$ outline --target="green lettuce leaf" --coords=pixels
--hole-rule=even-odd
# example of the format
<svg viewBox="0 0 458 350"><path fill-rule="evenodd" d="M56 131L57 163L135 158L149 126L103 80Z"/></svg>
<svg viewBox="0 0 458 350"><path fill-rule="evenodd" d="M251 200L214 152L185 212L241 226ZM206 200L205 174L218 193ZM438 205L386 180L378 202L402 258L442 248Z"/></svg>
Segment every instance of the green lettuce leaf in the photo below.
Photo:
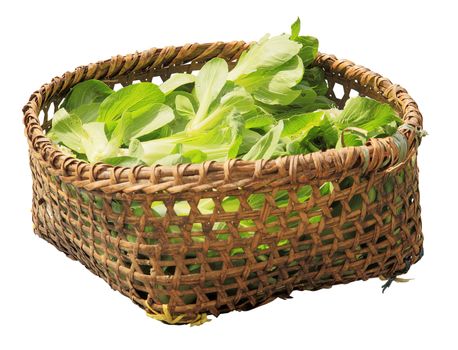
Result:
<svg viewBox="0 0 458 350"><path fill-rule="evenodd" d="M139 83L124 87L104 99L100 106L97 121L105 123L109 132L111 132L116 126L118 120L122 117L123 113L127 111L134 112L137 108L141 108L149 104L164 103L165 97L163 93L155 84L147 82Z"/></svg>
<svg viewBox="0 0 458 350"><path fill-rule="evenodd" d="M387 104L383 103L364 97L354 97L347 101L343 110L334 120L335 124L340 128L343 129L347 127L356 127L370 131L371 131L384 126L392 122L401 122L401 119L397 115L393 108Z"/></svg>
<svg viewBox="0 0 458 350"><path fill-rule="evenodd" d="M85 154L89 162L96 162L108 157L115 156L119 151L120 143L115 141L109 142L105 133L104 127L104 123L94 122L88 123L83 125L80 118L74 114L70 114L62 108L54 114L52 133L53 141L64 144L64 145L81 154Z"/></svg>
<svg viewBox="0 0 458 350"><path fill-rule="evenodd" d="M299 36L300 32L301 26L300 18L298 17L296 21L291 25L291 32L290 39L295 41L301 44L302 46L298 54L302 60L305 67L306 67L312 63L316 57L318 50L319 42L315 37L309 36Z"/></svg>
<svg viewBox="0 0 458 350"><path fill-rule="evenodd" d="M189 97L181 94L176 96L175 100L175 104L176 110L179 115L184 117L187 119L192 119L195 115L195 108Z"/></svg>
<svg viewBox="0 0 458 350"><path fill-rule="evenodd" d="M300 36L295 40L302 45L302 46L298 54L298 55L302 60L305 67L309 66L315 59L317 55L319 42L318 41L315 37L309 36Z"/></svg>
<svg viewBox="0 0 458 350"><path fill-rule="evenodd" d="M244 115L245 121L245 128L248 129L257 129L271 126L276 123L274 122L276 121L274 117L270 114L261 112L259 109L255 109L253 114L248 115L250 116Z"/></svg>
<svg viewBox="0 0 458 350"><path fill-rule="evenodd" d="M138 139L132 139L129 144L128 152L128 156L136 158L141 159L144 153L144 150L141 143Z"/></svg>
<svg viewBox="0 0 458 350"><path fill-rule="evenodd" d="M193 120L194 125L200 123L206 116L211 103L218 97L226 82L228 73L228 66L226 61L220 58L213 58L204 65L197 76L195 83L195 94L199 103L199 107Z"/></svg>
<svg viewBox="0 0 458 350"><path fill-rule="evenodd" d="M340 132L340 136L337 143L335 147L337 150L343 147L358 146L363 145L367 142L368 138L368 132L364 129L353 127L347 127Z"/></svg>
<svg viewBox="0 0 458 350"><path fill-rule="evenodd" d="M291 26L291 32L290 39L292 40L296 40L298 37L300 33L301 24L299 16Z"/></svg>
<svg viewBox="0 0 458 350"><path fill-rule="evenodd" d="M227 157L230 159L236 158L239 152L240 145L242 144L244 132L245 132L245 124L243 118L239 116L230 119L229 123L228 123L230 130L231 135L230 146Z"/></svg>
<svg viewBox="0 0 458 350"><path fill-rule="evenodd" d="M299 134L303 135L307 133L314 127L322 124L324 116L326 112L324 110L303 114L295 115L283 120L284 126L282 133L282 137L289 136L299 135Z"/></svg>
<svg viewBox="0 0 458 350"><path fill-rule="evenodd" d="M325 78L324 70L320 67L313 67L304 69L303 79L301 83L305 86L307 86L311 88L315 91L317 95L322 96L326 95L328 90L328 86L327 82Z"/></svg>
<svg viewBox="0 0 458 350"><path fill-rule="evenodd" d="M174 119L174 114L172 109L168 106L164 104L156 103L151 104L142 102L141 106L138 104L125 111L122 116L121 120L116 126L112 136L114 138L118 136L122 138L122 144L128 144L131 139L135 139L147 135L169 123Z"/></svg>
<svg viewBox="0 0 458 350"><path fill-rule="evenodd" d="M95 103L100 103L107 97L112 94L113 94L113 90L111 88L101 81L93 79L84 81L74 86L66 97L62 103L61 108L65 108L68 112L72 112L77 108L83 105Z"/></svg>
<svg viewBox="0 0 458 350"><path fill-rule="evenodd" d="M259 69L272 69L288 61L296 55L301 48L301 45L289 39L288 35L285 34L269 38L269 34L262 38L256 43L251 46L249 50L244 52L239 59L235 67L231 71L228 76L228 80L235 81L242 76L252 73Z"/></svg>
<svg viewBox="0 0 458 350"><path fill-rule="evenodd" d="M279 121L277 125L274 127L257 141L253 146L241 159L245 160L270 159L274 152L278 144L284 126L283 121Z"/></svg>
<svg viewBox="0 0 458 350"><path fill-rule="evenodd" d="M170 94L171 92L180 87L187 84L194 83L196 78L195 76L191 74L181 73L175 73L168 79L159 86L160 90L166 95Z"/></svg>
<svg viewBox="0 0 458 350"><path fill-rule="evenodd" d="M338 131L332 122L332 110L323 110L289 117L291 118L284 119L285 125L282 135L285 139L287 153L292 154L303 154L331 148L334 148L338 140Z"/></svg>
<svg viewBox="0 0 458 350"><path fill-rule="evenodd" d="M197 133L190 135L185 132L178 133L165 138L158 139L142 142L144 153L141 159L148 165L157 164L157 161L171 154L176 153L175 148L177 144L181 144L182 149L180 153L185 154L190 151L198 150L206 154L208 159L223 161L227 159L234 140L231 130L228 126L220 128L216 128L203 133Z"/></svg>
<svg viewBox="0 0 458 350"><path fill-rule="evenodd" d="M248 112L255 108L254 102L250 94L242 87L236 87L225 94L224 94L210 110L208 114L202 117L200 123L197 116L192 119L191 120L187 127L187 132L194 132L208 130L221 125L225 124L224 120L229 120L230 117Z"/></svg>
<svg viewBox="0 0 458 350"><path fill-rule="evenodd" d="M201 163L207 159L207 155L203 152L199 150L195 149L182 153L183 152L177 153L173 153L155 161L155 164L166 165L172 165L188 163Z"/></svg>
<svg viewBox="0 0 458 350"><path fill-rule="evenodd" d="M243 155L249 151L259 140L262 136L262 135L257 132L252 130L246 129L243 135L242 142L239 147L238 156ZM246 128L246 123L245 126Z"/></svg>
<svg viewBox="0 0 458 350"><path fill-rule="evenodd" d="M132 167L138 165L145 165L142 161L137 158L128 156L118 156L116 157L111 157L103 159L103 163L109 164L115 166L119 166Z"/></svg>
<svg viewBox="0 0 458 350"><path fill-rule="evenodd" d="M86 132L87 137L83 137L81 140L84 150L84 152L90 162L96 162L106 158L116 156L119 151L120 143L115 140L109 142L106 135L105 130L105 124L100 122L92 122L83 125L83 128Z"/></svg>
<svg viewBox="0 0 458 350"><path fill-rule="evenodd" d="M272 69L267 68L263 69L259 69L251 74L245 75L236 80L236 84L244 87L248 92L252 94L255 99L266 104L274 104L287 105L294 101L299 96L301 92L292 88L300 82L302 78L304 69L302 62L299 56L295 56L285 63Z"/></svg>
<svg viewBox="0 0 458 350"><path fill-rule="evenodd" d="M198 104L195 97L190 93L183 91L174 91L166 96L165 104L169 106L174 110L175 118L172 122L161 128L151 139L156 138L164 137L185 130L186 126L191 119L195 116L195 112L198 108Z"/></svg>
<svg viewBox="0 0 458 350"><path fill-rule="evenodd" d="M86 123L93 122L97 120L99 107L100 107L100 103L87 103L89 104L84 104L79 106L74 109L73 109L71 113L77 115L81 120L83 124Z"/></svg>
<svg viewBox="0 0 458 350"><path fill-rule="evenodd" d="M69 148L79 153L86 153L82 144L82 139L87 137L87 134L83 127L81 120L77 115L68 113L65 108L60 108L54 115L52 121L52 132L48 134L54 142L62 143Z"/></svg>

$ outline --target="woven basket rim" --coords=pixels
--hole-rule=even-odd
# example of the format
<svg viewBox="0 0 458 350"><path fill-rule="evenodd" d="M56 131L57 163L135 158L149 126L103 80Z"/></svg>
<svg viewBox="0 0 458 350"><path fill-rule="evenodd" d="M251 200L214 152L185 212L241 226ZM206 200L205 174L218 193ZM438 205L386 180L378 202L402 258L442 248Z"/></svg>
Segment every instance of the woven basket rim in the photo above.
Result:
<svg viewBox="0 0 458 350"><path fill-rule="evenodd" d="M246 161L238 159L231 159L224 162L208 161L197 164L186 164L125 167L98 163L90 163L65 154L46 136L38 118L41 108L51 97L64 92L81 81L91 79L108 80L150 69L163 68L190 62L203 62L215 56L234 61L250 44L242 41L189 44L177 47L155 48L123 56L119 55L108 59L82 66L54 78L32 94L28 102L23 108L25 132L31 150L39 154L40 160L64 179L76 183L88 190L101 190L106 193L129 193L138 191L149 194L166 190L171 193L190 191L200 191L216 187L220 190L233 190L249 184L251 180L268 176L272 177L272 182L279 179L272 174L277 174L282 178L287 177L292 182L302 182L347 173L353 169L363 167L367 172L392 168L402 163L408 157L400 155L398 144L392 136L370 140L367 145L322 151L303 155L291 155L269 160ZM393 104L404 122L397 130L406 138L407 154L415 152L419 144L422 130L422 116L415 101L409 95L405 89L377 73L345 59L338 59L333 55L319 53L313 64L323 67L327 72L352 83L354 87L379 95L381 100ZM127 67L127 63L132 60L138 64ZM199 56L188 55L196 51L200 52ZM145 67L144 62L151 62Z"/></svg>

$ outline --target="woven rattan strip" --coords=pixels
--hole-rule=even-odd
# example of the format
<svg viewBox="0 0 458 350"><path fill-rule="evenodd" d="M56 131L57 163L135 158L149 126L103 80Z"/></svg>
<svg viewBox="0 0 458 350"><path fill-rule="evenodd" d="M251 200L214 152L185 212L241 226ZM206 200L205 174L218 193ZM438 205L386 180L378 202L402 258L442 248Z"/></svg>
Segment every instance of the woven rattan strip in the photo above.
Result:
<svg viewBox="0 0 458 350"><path fill-rule="evenodd" d="M100 79L111 85L128 85L138 81L150 81L158 75L163 81L176 72L191 72L199 69L207 60L219 56L233 64L249 44L242 42L218 42L148 50L83 66L54 79L34 93L23 110L33 178L33 213L34 231L73 259L77 260L146 310L153 317L169 323L202 323L208 314L216 315L233 310L247 310L280 297L288 297L293 290L313 290L373 277L390 277L402 272L421 257L423 237L421 227L416 156L422 133L422 117L415 102L404 89L385 78L347 60L340 60L331 55L319 54L314 64L324 69L329 86L328 96L341 108L352 91L391 104L405 121L400 128L401 138L371 139L367 145L259 161L230 160L224 163L210 161L198 164L130 168L88 163L63 154L45 135L52 113L72 86L86 79ZM229 196L236 197L239 209L233 212L226 212L221 203ZM262 196L264 203L261 210L250 208L249 199L254 195ZM215 209L210 213L200 210L201 200L213 200ZM162 206L165 214L160 217L152 215L151 206L153 202ZM310 198L302 203L296 194L304 188L312 192ZM288 194L288 204L276 203L278 193ZM321 186L332 186L333 190L324 196L320 191ZM337 98L333 88L342 85L343 97ZM188 208L186 214L176 210L177 206Z"/></svg>

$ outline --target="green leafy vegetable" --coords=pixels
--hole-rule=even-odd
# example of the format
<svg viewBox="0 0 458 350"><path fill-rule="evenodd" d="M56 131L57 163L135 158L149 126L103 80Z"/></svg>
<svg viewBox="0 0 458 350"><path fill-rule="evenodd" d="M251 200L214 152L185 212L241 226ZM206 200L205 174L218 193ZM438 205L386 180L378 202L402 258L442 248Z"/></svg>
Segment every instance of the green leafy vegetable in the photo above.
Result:
<svg viewBox="0 0 458 350"><path fill-rule="evenodd" d="M250 129L268 127L274 124L275 122L275 118L270 114L265 114L261 111L257 110L252 111L254 112L252 116L251 116L247 114L245 116L245 127L246 129ZM255 114L258 113L260 114Z"/></svg>
<svg viewBox="0 0 458 350"><path fill-rule="evenodd" d="M335 146L338 148L345 146L357 146L365 144L370 137L386 136L393 135L396 130L396 126L401 123L401 119L397 115L390 105L380 103L374 100L362 97L356 97L348 100L342 112L336 115L333 121L340 130L340 136L338 144Z"/></svg>
<svg viewBox="0 0 458 350"><path fill-rule="evenodd" d="M277 125L271 129L262 137L253 146L242 158L245 160L268 159L272 156L278 144L284 126L283 121L279 121Z"/></svg>
<svg viewBox="0 0 458 350"><path fill-rule="evenodd" d="M141 159L147 164L160 164L158 160L176 152L173 152L177 144L181 144L183 152L199 150L207 155L207 159L218 160L226 160L231 149L233 139L230 127L223 127L225 128L211 130L206 133L196 133L191 136L184 132L175 134L168 137L142 142L142 146L144 150L144 154Z"/></svg>
<svg viewBox="0 0 458 350"><path fill-rule="evenodd" d="M81 119L82 123L87 123L96 121L98 116L98 112L100 105L100 103L87 103L89 104L84 104L77 107L71 111L71 113L76 115Z"/></svg>
<svg viewBox="0 0 458 350"><path fill-rule="evenodd" d="M119 144L109 143L107 137L105 133L105 127L104 123L98 122L92 122L83 125L83 128L86 132L87 137L82 137L81 140L82 145L85 151L85 153L89 161L98 161L104 158L110 157L116 153Z"/></svg>
<svg viewBox="0 0 458 350"><path fill-rule="evenodd" d="M214 101L221 91L226 82L228 73L228 67L227 62L220 58L214 58L203 66L198 75L195 84L195 94L199 103L199 107L194 118L191 122L191 125L195 125L201 122L206 116L211 103Z"/></svg>
<svg viewBox="0 0 458 350"><path fill-rule="evenodd" d="M295 56L285 63L273 69L260 69L250 74L243 76L236 80L237 84L244 87L247 91L251 93L256 100L268 104L274 104L287 105L293 102L300 94L300 90L293 89L302 79L304 69L302 61L299 56Z"/></svg>
<svg viewBox="0 0 458 350"><path fill-rule="evenodd" d="M85 154L89 161L94 162L99 161L105 158L114 156L117 152L120 144L113 142L108 142L104 129L104 123L94 122L88 123L83 125L80 118L74 114L68 114L65 109L60 109L55 115L53 119L53 140L61 143L78 153Z"/></svg>
<svg viewBox="0 0 458 350"><path fill-rule="evenodd" d="M291 25L291 32L290 39L292 40L296 40L298 37L300 33L300 29L301 25L300 22L300 18L298 17L295 22Z"/></svg>
<svg viewBox="0 0 458 350"><path fill-rule="evenodd" d="M132 167L140 164L144 165L144 163L137 158L136 157L124 156L119 156L115 157L112 157L104 158L103 161L108 164L116 166L121 166Z"/></svg>
<svg viewBox="0 0 458 350"><path fill-rule="evenodd" d="M239 59L235 67L231 71L228 76L228 80L236 82L238 78L254 72L259 69L269 69L277 67L282 64L287 62L297 54L301 48L301 45L291 40L289 40L288 35L283 34L271 38L267 35L260 39L258 43L253 44L248 51L244 52Z"/></svg>
<svg viewBox="0 0 458 350"><path fill-rule="evenodd" d="M211 112L202 116L199 120L198 115L199 111L188 125L187 130L190 132L208 130L224 123L226 117L228 121L232 117L249 111L254 108L254 103L251 96L244 88L236 87L231 90L220 98L219 103L215 108L211 109Z"/></svg>
<svg viewBox="0 0 458 350"><path fill-rule="evenodd" d="M179 73L175 73L177 74L174 74L167 80L159 86L160 90L166 95L170 93L183 85L189 84L195 82L195 76L191 74Z"/></svg>
<svg viewBox="0 0 458 350"><path fill-rule="evenodd" d="M67 111L71 112L80 107L84 105L91 104L99 104L107 97L113 93L113 90L101 81L92 79L80 83L74 86L69 93L62 103L61 107L66 109Z"/></svg>
<svg viewBox="0 0 458 350"><path fill-rule="evenodd" d="M163 92L153 83L142 82L134 85L127 86L108 96L101 104L99 110L99 114L97 121L105 123L109 131L112 131L116 126L117 122L122 116L124 112L134 112L138 109L150 104L163 103L165 99Z"/></svg>
<svg viewBox="0 0 458 350"><path fill-rule="evenodd" d="M52 139L56 142L60 142L71 149L79 153L84 153L84 148L81 141L82 137L87 137L87 134L83 127L82 121L77 115L68 113L64 108L60 108L54 115L52 122Z"/></svg>
<svg viewBox="0 0 458 350"><path fill-rule="evenodd" d="M301 24L299 18L291 25L291 35L265 36L243 53L231 71L225 59L215 57L204 64L198 74L176 73L159 86L147 81L124 87L115 92L102 81L90 80L74 85L55 114L48 135L66 153L91 162L101 161L109 164L126 166L162 164L197 163L209 160L223 161L235 158L246 160L270 159L278 156L309 153L335 148L364 145L370 138L391 136L400 150L400 158L406 157L406 140L396 130L402 121L390 106L365 97L356 97L348 100L343 110L338 110L327 96L328 86L323 69L312 64L318 52L318 39L300 34ZM274 197L278 207L289 205L289 194L279 191ZM247 203L254 209L263 205L265 197L256 195ZM223 209L228 210L238 203L235 198L229 197L223 201ZM297 194L299 201L306 201L311 195L311 189L304 189ZM324 184L320 192L323 196L332 192L332 186ZM214 210L211 201L203 206L203 211ZM310 217L310 222L319 223L321 215Z"/></svg>
<svg viewBox="0 0 458 350"><path fill-rule="evenodd" d="M136 105L136 109L125 111L122 116L122 120L117 125L113 133L113 137L119 134L122 134L122 140L124 144L129 144L129 140L145 136L171 122L174 118L174 114L172 109L166 105L158 103L153 104L145 104L141 106Z"/></svg>
<svg viewBox="0 0 458 350"><path fill-rule="evenodd" d="M175 104L177 113L182 116L188 119L190 119L194 117L195 113L195 108L192 102L191 101L187 96L183 95L177 95L175 99Z"/></svg>
<svg viewBox="0 0 458 350"><path fill-rule="evenodd" d="M383 104L371 99L362 97L356 97L348 100L343 111L334 119L335 125L342 129L349 127L356 127L364 129L368 131L372 131L384 126L394 121L399 122L401 121L393 109L387 104Z"/></svg>
<svg viewBox="0 0 458 350"><path fill-rule="evenodd" d="M324 111L315 111L317 112L312 112L304 114L295 115L283 120L284 122L284 128L281 136L290 136L307 133L312 128L321 124L323 119L326 112Z"/></svg>

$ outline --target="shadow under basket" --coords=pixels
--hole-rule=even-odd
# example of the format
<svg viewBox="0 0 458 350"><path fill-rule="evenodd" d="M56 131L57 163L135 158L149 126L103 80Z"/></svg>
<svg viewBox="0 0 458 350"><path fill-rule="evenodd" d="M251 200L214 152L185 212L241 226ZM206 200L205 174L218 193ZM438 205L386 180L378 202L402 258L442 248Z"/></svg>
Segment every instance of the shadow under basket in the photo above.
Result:
<svg viewBox="0 0 458 350"><path fill-rule="evenodd" d="M422 238L416 156L422 133L422 117L415 102L402 87L365 68L327 54L319 54L313 64L324 70L329 87L328 96L341 108L349 97L357 94L388 103L395 108L404 121L396 137L372 139L364 146L256 161L229 160L225 162L130 168L86 163L62 153L44 134L50 126L50 116L71 87L84 80L99 79L113 87L144 81L161 82L173 73L197 71L206 61L216 56L225 58L231 66L250 44L238 41L227 43L196 44L148 50L83 66L54 79L34 93L23 110L33 178L33 220L35 233L106 281L112 288L127 296L154 318L169 323L203 324L208 314L216 315L234 310L248 310L280 297L288 297L293 290L313 290L375 277L392 278L405 271L422 257ZM201 204L212 200L215 208L208 213ZM224 200L229 197L237 209L224 207ZM263 202L261 208L249 205L254 197ZM160 216L150 208L161 206ZM310 193L306 200L298 193ZM278 201L279 196L288 200Z"/></svg>

